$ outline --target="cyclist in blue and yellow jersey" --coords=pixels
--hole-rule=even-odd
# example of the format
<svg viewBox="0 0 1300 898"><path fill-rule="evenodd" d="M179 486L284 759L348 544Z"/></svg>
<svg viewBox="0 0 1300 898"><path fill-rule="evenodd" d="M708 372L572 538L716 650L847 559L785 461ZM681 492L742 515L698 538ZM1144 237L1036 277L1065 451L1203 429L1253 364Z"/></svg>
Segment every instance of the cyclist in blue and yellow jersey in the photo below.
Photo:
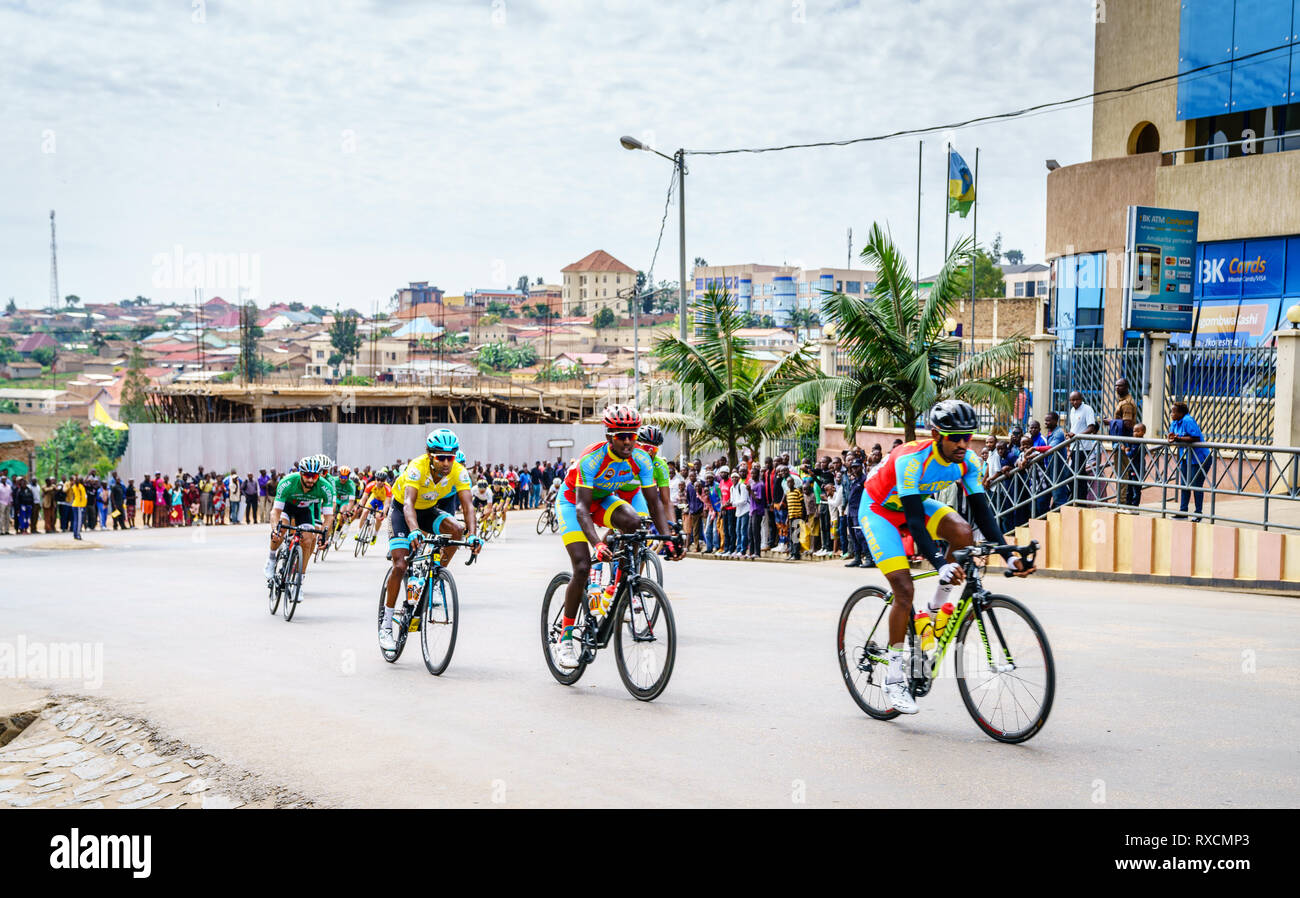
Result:
<svg viewBox="0 0 1300 898"><path fill-rule="evenodd" d="M657 454L664 440L663 430L653 425L642 425L638 431L637 446L650 457L653 467L653 490L659 495L665 516L671 527L675 522L675 510L671 500L670 485L671 479L666 460ZM648 518L649 512L645 496L649 490L643 490L635 481L618 485L618 495L630 504L642 519Z"/></svg>
<svg viewBox="0 0 1300 898"><path fill-rule="evenodd" d="M443 512L454 517L461 509L458 493L450 493L438 503L438 510ZM468 469L466 463L466 456L462 449L456 452L456 463L466 469L468 477Z"/></svg>
<svg viewBox="0 0 1300 898"><path fill-rule="evenodd" d="M458 540L463 538L474 544L472 550L476 555L483 543L475 534L476 518L470 499L471 481L463 465L456 461L458 438L454 432L444 428L429 433L426 439L426 454L411 459L393 484L391 524L392 534L389 544L393 568L388 580L384 616L379 635L381 647L386 651L396 650L396 639L392 631L394 612L398 595L406 576L408 555L424 538L440 532ZM438 503L450 495L458 495L465 524L461 524L453 516L438 508ZM449 546L442 550L442 564L448 565L457 548Z"/></svg>
<svg viewBox="0 0 1300 898"><path fill-rule="evenodd" d="M973 545L972 527L948 506L931 497L957 481L964 486L973 520L985 539L1001 543L1005 541L980 480L980 460L969 445L977 425L975 409L963 401L950 399L937 403L930 412L931 439L916 440L896 447L866 482L857 513L873 559L895 593L889 620L889 662L884 691L889 704L900 713L915 714L918 707L907 689L904 665L904 647L908 628L912 626L913 583L901 533L905 527L913 538L917 549L939 572L939 584L930 607L932 617L965 579L961 566L952 561L952 550ZM1036 570L1017 558L1013 570L1016 576L1026 576ZM935 542L936 537L945 540L949 546L946 558ZM1005 550L1000 553L1010 562L1012 552Z"/></svg>
<svg viewBox="0 0 1300 898"><path fill-rule="evenodd" d="M634 482L638 493L645 489L649 516L661 533L669 533L670 529L658 492L654 491L653 466L650 456L636 445L641 420L638 412L630 406L616 405L607 408L604 414L606 441L588 446L570 467L561 493L555 502L562 540L571 560L573 576L567 588L563 616L563 631L557 656L557 665L569 669L577 668L580 655L573 637L573 629L587 587L593 550L598 561L609 561L613 557L609 547L597 534L597 527L612 527L628 534L640 528L641 520L629 503L617 493L621 484ZM681 536L677 536L667 557L671 560L680 559L682 552Z"/></svg>

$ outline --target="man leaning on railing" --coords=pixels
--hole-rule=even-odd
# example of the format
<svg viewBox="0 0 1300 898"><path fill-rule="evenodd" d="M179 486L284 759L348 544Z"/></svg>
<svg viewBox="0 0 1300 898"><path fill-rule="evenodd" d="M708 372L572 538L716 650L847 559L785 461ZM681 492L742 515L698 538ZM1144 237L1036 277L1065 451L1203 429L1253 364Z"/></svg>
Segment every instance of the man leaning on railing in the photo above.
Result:
<svg viewBox="0 0 1300 898"><path fill-rule="evenodd" d="M1213 464L1213 457L1210 450L1199 446L1182 446L1179 450L1180 456L1179 467L1180 483L1192 489L1183 489L1180 494L1180 514L1174 515L1175 520L1186 518L1190 499L1195 496L1195 513L1192 517L1192 521L1198 521L1202 514L1204 492L1200 488ZM1167 439L1172 443L1204 443L1204 436L1198 424L1190 414L1188 405L1180 400L1171 407L1171 424Z"/></svg>

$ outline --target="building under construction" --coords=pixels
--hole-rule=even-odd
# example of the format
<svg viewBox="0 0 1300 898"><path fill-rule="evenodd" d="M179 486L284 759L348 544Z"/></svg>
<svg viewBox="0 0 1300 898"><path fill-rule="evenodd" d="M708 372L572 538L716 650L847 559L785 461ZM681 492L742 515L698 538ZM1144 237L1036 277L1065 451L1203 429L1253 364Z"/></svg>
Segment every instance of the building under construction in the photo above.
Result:
<svg viewBox="0 0 1300 898"><path fill-rule="evenodd" d="M525 385L503 378L481 376L435 385L411 384L352 386L313 384L290 380L223 384L175 384L151 388L148 398L157 421L176 423L272 422L319 422L385 424L532 423L577 423L597 415L606 404L631 398L606 389L548 384Z"/></svg>

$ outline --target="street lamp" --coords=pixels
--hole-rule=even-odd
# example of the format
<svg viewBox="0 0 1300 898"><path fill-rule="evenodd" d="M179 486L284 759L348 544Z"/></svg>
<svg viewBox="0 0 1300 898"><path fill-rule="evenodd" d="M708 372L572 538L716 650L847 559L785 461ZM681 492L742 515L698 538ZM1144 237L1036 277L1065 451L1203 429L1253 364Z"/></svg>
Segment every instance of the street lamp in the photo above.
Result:
<svg viewBox="0 0 1300 898"><path fill-rule="evenodd" d="M950 335L954 334L958 326L956 320L950 316L946 318L944 323L945 331Z"/></svg>
<svg viewBox="0 0 1300 898"><path fill-rule="evenodd" d="M686 258L685 231L685 189L684 180L686 172L684 148L680 148L670 157L630 136L624 135L618 141L627 150L641 150L651 152L673 163L677 171L679 202L679 338L684 345L687 341ZM690 438L688 433L684 429L682 451L684 456L689 457Z"/></svg>
<svg viewBox="0 0 1300 898"><path fill-rule="evenodd" d="M1300 302L1288 308L1286 315L1287 319L1292 325L1292 329L1300 328Z"/></svg>

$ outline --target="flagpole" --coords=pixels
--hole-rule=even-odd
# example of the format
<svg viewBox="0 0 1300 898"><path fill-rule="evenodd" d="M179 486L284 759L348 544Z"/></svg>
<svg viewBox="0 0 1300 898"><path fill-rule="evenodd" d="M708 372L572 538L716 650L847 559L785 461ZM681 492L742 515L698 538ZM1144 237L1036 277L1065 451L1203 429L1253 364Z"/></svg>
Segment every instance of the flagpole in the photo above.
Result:
<svg viewBox="0 0 1300 898"><path fill-rule="evenodd" d="M918 169L917 192L917 238L915 264L916 266L916 283L919 283L921 236L921 195L922 173L922 155L923 141L918 139Z"/></svg>
<svg viewBox="0 0 1300 898"><path fill-rule="evenodd" d="M946 143L946 155L944 181L945 185L948 189L944 190L945 207L944 224L944 250L942 263L946 264L947 258L949 234L948 232L949 224L949 210L948 206L950 189L951 151L951 145Z"/></svg>
<svg viewBox="0 0 1300 898"><path fill-rule="evenodd" d="M978 182L979 158L980 149L977 145L975 160L976 164L973 179L974 200L972 204L974 213L973 228L973 235L974 251L978 253L977 231L978 225L978 201L979 197ZM975 329L974 318L975 306L977 259L973 255L972 260L971 307L971 353L975 353L974 335Z"/></svg>

